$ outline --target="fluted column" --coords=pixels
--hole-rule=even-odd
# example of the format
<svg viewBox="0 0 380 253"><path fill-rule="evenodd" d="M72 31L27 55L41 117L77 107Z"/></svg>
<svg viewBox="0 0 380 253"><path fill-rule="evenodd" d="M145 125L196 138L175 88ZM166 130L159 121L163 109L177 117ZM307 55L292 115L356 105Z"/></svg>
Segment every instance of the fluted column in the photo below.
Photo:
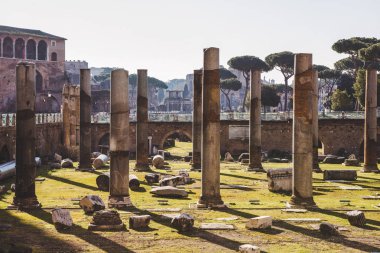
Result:
<svg viewBox="0 0 380 253"><path fill-rule="evenodd" d="M250 89L250 120L249 125L250 123L249 130L249 165L247 171L265 172L262 166L261 161L261 70L251 70L250 74L251 78Z"/></svg>
<svg viewBox="0 0 380 253"><path fill-rule="evenodd" d="M35 83L35 65L32 63L19 63L16 67L16 101L17 111L16 116L17 120L16 129L16 184L15 196L13 200L13 204L21 209L27 209L38 208L41 206L37 199L35 192L36 165L35 158L35 100L36 96Z"/></svg>
<svg viewBox="0 0 380 253"><path fill-rule="evenodd" d="M194 70L193 93L193 111L192 134L192 140L193 144L192 151L192 157L191 170L201 170L201 145L202 135L201 137L202 127L201 125L202 121L202 70Z"/></svg>
<svg viewBox="0 0 380 253"><path fill-rule="evenodd" d="M110 137L110 193L108 205L110 207L122 207L131 206L129 191L129 116L128 93L128 71L122 69L118 69L111 72L111 102Z"/></svg>
<svg viewBox="0 0 380 253"><path fill-rule="evenodd" d="M314 83L312 64L312 54L295 54L295 85L293 93L293 142L293 185L292 196L289 204L292 207L314 207L315 203L313 199L312 188L313 152L313 124L312 120L313 114L312 104L313 96L313 81Z"/></svg>
<svg viewBox="0 0 380 253"><path fill-rule="evenodd" d="M148 161L149 150L148 141L148 108L147 85L147 81L148 79L147 74L147 70L139 69L137 72L137 87L138 91L137 98L137 111L136 134L136 161L135 170L140 171L149 171L150 169Z"/></svg>
<svg viewBox="0 0 380 253"><path fill-rule="evenodd" d="M219 66L219 48L206 48L204 52L203 78L202 99L202 110L203 114L202 119L202 147L201 156L202 178L202 189L200 198L198 202L198 208L209 207L225 207L220 195L220 89Z"/></svg>
<svg viewBox="0 0 380 253"><path fill-rule="evenodd" d="M92 107L91 100L91 86L90 79L91 81L90 69L81 69L80 72L80 150L79 163L78 170L86 171L93 170L91 162L91 105Z"/></svg>
<svg viewBox="0 0 380 253"><path fill-rule="evenodd" d="M377 69L368 69L366 72L366 80L365 103L365 115L364 138L364 166L361 172L378 172L379 170L377 164Z"/></svg>

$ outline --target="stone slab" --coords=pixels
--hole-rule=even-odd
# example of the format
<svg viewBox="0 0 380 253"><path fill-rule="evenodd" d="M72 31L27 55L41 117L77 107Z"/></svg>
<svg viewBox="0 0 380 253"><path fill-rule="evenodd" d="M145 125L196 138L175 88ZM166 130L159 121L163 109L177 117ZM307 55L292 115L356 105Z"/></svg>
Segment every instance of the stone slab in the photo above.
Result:
<svg viewBox="0 0 380 253"><path fill-rule="evenodd" d="M288 208L280 210L283 212L294 213L304 213L309 212L305 209L297 209Z"/></svg>
<svg viewBox="0 0 380 253"><path fill-rule="evenodd" d="M361 190L364 189L360 186L338 186L340 189L345 190Z"/></svg>
<svg viewBox="0 0 380 253"><path fill-rule="evenodd" d="M154 212L178 212L182 211L182 208L153 208L151 209L146 209L147 211Z"/></svg>
<svg viewBox="0 0 380 253"><path fill-rule="evenodd" d="M125 226L124 224L114 225L97 225L91 224L88 226L88 230L95 231L120 231L125 230Z"/></svg>
<svg viewBox="0 0 380 253"><path fill-rule="evenodd" d="M188 193L184 190L176 188L177 187L167 186L163 186L161 187L157 187L152 189L150 192L151 193L155 195L161 196L176 197L187 197Z"/></svg>
<svg viewBox="0 0 380 253"><path fill-rule="evenodd" d="M236 229L233 224L217 223L201 223L200 228L200 229L205 230L234 230Z"/></svg>
<svg viewBox="0 0 380 253"><path fill-rule="evenodd" d="M249 229L263 229L270 228L272 225L272 217L270 216L258 216L260 217L256 217L249 219L246 223L246 228Z"/></svg>
<svg viewBox="0 0 380 253"><path fill-rule="evenodd" d="M239 252L244 253L260 253L260 248L257 246L249 244L246 244L239 246Z"/></svg>
<svg viewBox="0 0 380 253"><path fill-rule="evenodd" d="M366 200L380 200L380 196L363 196L362 198Z"/></svg>
<svg viewBox="0 0 380 253"><path fill-rule="evenodd" d="M239 218L235 216L230 216L232 217L227 217L217 218L214 220L221 221L229 221L238 220Z"/></svg>

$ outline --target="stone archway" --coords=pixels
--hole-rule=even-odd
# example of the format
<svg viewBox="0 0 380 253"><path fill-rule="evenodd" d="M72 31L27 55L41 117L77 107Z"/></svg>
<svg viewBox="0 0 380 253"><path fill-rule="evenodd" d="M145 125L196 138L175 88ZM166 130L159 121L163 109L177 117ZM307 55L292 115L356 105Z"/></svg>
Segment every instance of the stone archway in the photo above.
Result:
<svg viewBox="0 0 380 253"><path fill-rule="evenodd" d="M47 43L43 40L42 40L38 42L38 60L47 60Z"/></svg>
<svg viewBox="0 0 380 253"><path fill-rule="evenodd" d="M30 59L35 60L36 58L36 42L32 39L31 39L27 41L27 46L26 51L27 49L26 56L27 54L27 59Z"/></svg>
<svg viewBox="0 0 380 253"><path fill-rule="evenodd" d="M171 136L177 136L175 135L182 136L183 136L187 138L188 140L192 141L192 135L186 131L180 130L174 130L165 134L161 139L159 143L159 148L162 149L164 148L164 144L167 139Z"/></svg>

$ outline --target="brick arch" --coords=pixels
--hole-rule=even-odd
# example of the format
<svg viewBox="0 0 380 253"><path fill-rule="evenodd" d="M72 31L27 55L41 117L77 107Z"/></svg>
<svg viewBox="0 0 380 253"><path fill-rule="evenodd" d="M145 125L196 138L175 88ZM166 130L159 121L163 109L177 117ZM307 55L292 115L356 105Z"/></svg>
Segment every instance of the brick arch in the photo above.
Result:
<svg viewBox="0 0 380 253"><path fill-rule="evenodd" d="M159 148L162 149L163 149L163 146L166 139L170 136L176 133L182 134L189 138L191 141L192 139L192 134L186 131L187 130L179 129L175 129L177 130L173 130L166 133L161 139L159 143Z"/></svg>

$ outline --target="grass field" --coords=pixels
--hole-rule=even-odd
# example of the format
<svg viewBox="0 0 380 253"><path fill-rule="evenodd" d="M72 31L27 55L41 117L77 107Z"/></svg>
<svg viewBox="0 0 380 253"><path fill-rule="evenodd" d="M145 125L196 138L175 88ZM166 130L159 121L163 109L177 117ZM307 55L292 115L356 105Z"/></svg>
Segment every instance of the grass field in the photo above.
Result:
<svg viewBox="0 0 380 253"><path fill-rule="evenodd" d="M46 166L39 169L38 175L47 179L41 182L36 182L36 193L43 206L41 210L26 212L5 209L11 203L14 195L10 190L0 196L0 224L12 224L12 229L0 232L0 252L9 248L11 244L30 246L34 252L235 252L241 244L249 243L260 246L262 252L373 252L380 251L380 208L375 206L380 204L380 200L363 200L361 196L374 195L380 191L380 174L364 173L359 172L360 167L348 168L358 170L358 180L351 183L338 183L322 181L322 174L313 174L313 182L314 200L322 210L296 214L286 213L282 211L290 196L282 194L276 194L268 191L266 173L245 172L245 167L236 162L234 163L221 162L221 195L228 208L219 210L197 210L189 208L189 204L196 203L200 196L201 172L190 172L190 176L195 179L195 183L184 186L190 195L185 199L170 198L167 205L159 205L158 200L163 198L152 197L149 192L151 187L144 182L144 173L131 171L136 161L130 161L131 173L137 175L142 184L139 191L131 191L131 198L135 208L128 211L120 211L121 219L128 225L128 217L134 213L150 214L153 219L148 230L140 231L129 229L119 232L98 232L88 231L87 227L92 217L84 214L74 199L90 194L96 194L106 201L109 193L97 190L95 179L98 174L107 170L97 170L96 173L76 172L72 169L60 169L49 171ZM338 236L324 237L312 224L300 224L283 221L284 218L319 218L347 229ZM162 215L179 213L182 212L190 213L195 219L194 231L187 233L178 233ZM50 211L57 207L68 208L76 226L63 232L58 232L52 223ZM274 220L272 229L263 231L253 231L245 229L245 223L248 218L269 214ZM355 209L364 210L367 220L367 227L359 228L350 226L345 216L346 211ZM198 226L204 222L222 222L235 225L236 230L228 231L201 231ZM158 172L176 175L180 169L190 169L189 164L182 161L169 161L172 171L154 170ZM168 150L176 155L186 155L191 149L191 143L176 143L176 147ZM291 164L262 163L265 169L291 166ZM321 169L349 169L340 165L321 164ZM361 190L341 190L339 185L349 185L362 186ZM218 221L217 218L229 218L233 216L238 219L227 221ZM168 212L163 208L182 208L177 212ZM352 201L350 206L344 205L339 201L343 199ZM249 200L256 199L260 201L260 205L251 205ZM5 182L8 188L14 179ZM151 211L154 207L162 210Z"/></svg>

